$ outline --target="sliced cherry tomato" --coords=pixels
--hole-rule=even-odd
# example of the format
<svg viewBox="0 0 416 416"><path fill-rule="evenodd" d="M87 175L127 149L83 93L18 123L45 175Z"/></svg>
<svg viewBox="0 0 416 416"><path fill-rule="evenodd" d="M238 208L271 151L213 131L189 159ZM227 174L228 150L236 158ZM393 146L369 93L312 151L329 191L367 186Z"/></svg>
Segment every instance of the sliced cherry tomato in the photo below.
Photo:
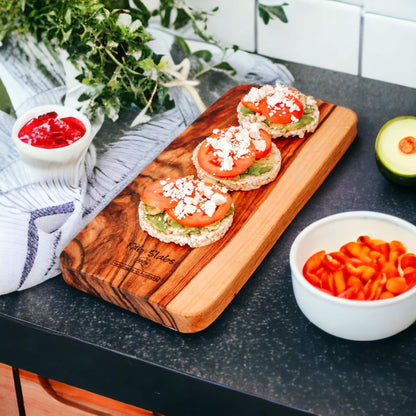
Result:
<svg viewBox="0 0 416 416"><path fill-rule="evenodd" d="M163 209L171 208L176 206L178 202L169 197L164 195L165 190L163 189L166 184L170 183L174 183L178 178L167 178L169 179L164 179L153 182L146 186L141 195L141 201L146 204L150 206L158 208Z"/></svg>
<svg viewBox="0 0 416 416"><path fill-rule="evenodd" d="M286 87L288 91L290 91L292 95L299 99L300 101L302 94L302 93L296 89L291 87Z"/></svg>
<svg viewBox="0 0 416 416"><path fill-rule="evenodd" d="M255 149L255 159L260 159L266 156L270 153L272 146L272 141L271 137L269 133L262 129L259 130L259 131L261 138L265 143L265 147L264 150L260 150L256 148ZM255 145L254 141L253 144Z"/></svg>
<svg viewBox="0 0 416 416"><path fill-rule="evenodd" d="M204 208L204 204L210 199L206 196L206 189L201 190L199 186L201 181L190 178L169 178L153 182L146 187L141 195L141 199L143 203L165 210L167 214L181 224L190 227L201 227L209 225L222 219L228 212L232 204L232 198L227 192L223 192L218 186L205 182L205 186L213 188L214 194L220 194L225 198L225 202L215 206L216 208L212 215L208 214ZM176 212L177 208L181 204L185 204L188 197L197 201L196 205L192 205L195 202L191 201L191 207L195 209L193 213ZM175 193L183 196L180 197L168 196L167 194L175 195Z"/></svg>
<svg viewBox="0 0 416 416"><path fill-rule="evenodd" d="M274 103L273 94L271 94L261 99L259 106L261 112L266 118L274 123L281 124L285 124L293 122L292 116L298 119L302 116L303 112L303 106L300 100L293 95L286 95L284 99L281 101Z"/></svg>
<svg viewBox="0 0 416 416"><path fill-rule="evenodd" d="M226 197L226 202L222 204L218 205L215 211L212 216L207 215L201 208L201 205L199 204L196 211L192 214L188 214L184 216L176 216L175 212L175 208L166 209L167 214L181 224L188 227L200 227L207 226L221 220L228 212L231 207L232 203L232 199L230 195L222 192L217 189L214 191Z"/></svg>
<svg viewBox="0 0 416 416"><path fill-rule="evenodd" d="M261 113L261 111L259 107L259 102L255 103L255 102L248 101L244 101L244 97L241 101L241 103L243 106L256 113Z"/></svg>
<svg viewBox="0 0 416 416"><path fill-rule="evenodd" d="M200 147L197 156L199 164L204 171L211 175L225 178L234 177L242 173L249 168L255 159L255 148L253 142L251 141L248 148L248 152L242 156L236 157L232 150L230 154L232 158L233 166L228 169L222 167L224 160L224 158L217 155L218 152L206 139ZM210 137L218 138L220 133L216 134Z"/></svg>

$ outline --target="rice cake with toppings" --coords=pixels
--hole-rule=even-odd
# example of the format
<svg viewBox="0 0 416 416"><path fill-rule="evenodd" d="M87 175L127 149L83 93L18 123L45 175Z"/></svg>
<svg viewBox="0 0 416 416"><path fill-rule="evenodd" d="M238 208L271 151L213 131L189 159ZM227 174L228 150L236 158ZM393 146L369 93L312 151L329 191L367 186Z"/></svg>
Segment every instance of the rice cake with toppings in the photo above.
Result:
<svg viewBox="0 0 416 416"><path fill-rule="evenodd" d="M279 173L281 165L281 155L279 149L271 140L269 133L265 132L259 123L251 123L248 129L241 126L232 126L222 129L214 129L211 136L204 139L194 150L192 156L192 161L195 167L199 179L222 185L231 191L248 191L256 189L273 181Z"/></svg>
<svg viewBox="0 0 416 416"><path fill-rule="evenodd" d="M182 246L187 245L193 248L208 245L222 238L233 223L234 207L232 199L225 187L187 177L181 178L168 178L156 181L148 185L141 194L141 200L138 207L139 221L142 230L161 241L168 243L172 242Z"/></svg>
<svg viewBox="0 0 416 416"><path fill-rule="evenodd" d="M254 123L261 123L261 128L265 130L274 138L285 137L283 138L294 137L304 138L305 134L314 132L319 122L319 109L316 101L312 96L308 96L292 88L278 84L276 86L270 85L265 85L261 87L252 87L237 105L237 114L238 120L241 126L248 128ZM290 122L282 124L271 122L261 111L261 101L267 100L270 104L268 109L273 112L272 106L280 103L285 111L294 112L298 108L291 97L295 97L296 101L299 100L303 108L303 112L299 118L293 115L290 118ZM250 104L250 108L247 108L243 103Z"/></svg>

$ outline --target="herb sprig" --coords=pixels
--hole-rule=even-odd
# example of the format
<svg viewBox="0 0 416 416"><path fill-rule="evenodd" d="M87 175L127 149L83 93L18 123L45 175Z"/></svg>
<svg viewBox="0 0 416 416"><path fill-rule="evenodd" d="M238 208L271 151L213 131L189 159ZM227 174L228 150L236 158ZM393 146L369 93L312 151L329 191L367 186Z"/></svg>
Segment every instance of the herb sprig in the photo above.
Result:
<svg viewBox="0 0 416 416"><path fill-rule="evenodd" d="M81 0L61 1L25 0L19 15L16 11L16 0L5 0L6 4L2 6L1 25L2 23L1 39L14 30L31 34L38 41L44 42L51 49L59 48L67 52L69 60L79 72L77 80L88 87L86 92L79 97L79 101L88 103L86 112L91 116L101 111L112 120L116 120L121 108L133 105L153 111L171 106L166 87L162 85L163 81L169 81L172 77L164 72L167 62L162 56L155 54L147 44L152 38L145 29L151 15L145 7L126 9L108 9L103 3L96 0ZM7 10L14 18L7 25Z"/></svg>
<svg viewBox="0 0 416 416"><path fill-rule="evenodd" d="M192 9L184 0L160 0L158 9L151 11L139 0L133 0L135 7L130 7L129 0L51 0L47 2L40 0L2 0L0 7L0 43L14 32L33 36L37 42L42 42L51 50L65 51L68 60L78 72L77 80L84 85L85 91L78 99L83 105L83 109L93 120L98 112L113 120L117 119L121 108L134 106L141 110L139 114L152 113L172 107L173 103L169 93L169 86L182 85L191 92L199 105L203 106L194 89L196 82L188 79L189 64L186 60L177 66L170 64L165 57L157 54L149 47L149 42L152 38L146 29L152 17L159 16L162 26L179 29L189 24L197 35L206 41L220 46L211 35L207 34L207 18L216 8L207 13ZM197 51L193 55L201 61L208 62L211 58L209 51ZM221 62L211 67L233 73L233 68L226 62ZM184 40L177 37L177 42L185 52L190 53ZM266 12L274 14L274 10L264 9L260 12L263 20Z"/></svg>

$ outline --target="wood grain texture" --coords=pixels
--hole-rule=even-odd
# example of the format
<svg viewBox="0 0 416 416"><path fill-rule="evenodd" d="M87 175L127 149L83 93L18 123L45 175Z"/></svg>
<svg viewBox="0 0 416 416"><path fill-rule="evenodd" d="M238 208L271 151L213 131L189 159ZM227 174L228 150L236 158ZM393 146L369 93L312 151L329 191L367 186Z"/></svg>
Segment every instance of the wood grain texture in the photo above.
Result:
<svg viewBox="0 0 416 416"><path fill-rule="evenodd" d="M161 242L139 229L137 209L141 192L148 183L169 176L196 175L191 159L192 150L215 129L237 124L236 107L241 97L250 89L251 84L232 88L180 135L66 247L61 256L61 266L64 279L68 284L175 330L189 333L203 330L216 319L239 291L286 228L341 158L356 136L357 119L355 113L346 108L319 101L320 121L316 131L302 139L296 138L274 140L282 154L282 166L276 181L258 190L232 193L235 207L234 223L223 239L208 246L193 249Z"/></svg>
<svg viewBox="0 0 416 416"><path fill-rule="evenodd" d="M19 411L16 393L14 380L13 375L13 370L10 366L0 363L0 415L3 414L9 416L19 416Z"/></svg>
<svg viewBox="0 0 416 416"><path fill-rule="evenodd" d="M25 406L25 414L28 416L56 416L58 415L71 416L164 416L163 415L121 402L81 389L53 380L45 378L23 370L19 370L20 378Z"/></svg>

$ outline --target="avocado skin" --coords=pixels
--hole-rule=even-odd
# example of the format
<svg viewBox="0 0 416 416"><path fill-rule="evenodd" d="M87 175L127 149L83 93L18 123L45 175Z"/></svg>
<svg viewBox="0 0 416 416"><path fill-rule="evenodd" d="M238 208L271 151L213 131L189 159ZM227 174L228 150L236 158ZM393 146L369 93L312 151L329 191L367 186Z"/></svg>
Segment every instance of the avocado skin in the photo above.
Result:
<svg viewBox="0 0 416 416"><path fill-rule="evenodd" d="M391 182L398 185L409 188L416 188L416 176L410 176L400 175L389 170L382 162L375 152L375 158L377 166L382 175Z"/></svg>

